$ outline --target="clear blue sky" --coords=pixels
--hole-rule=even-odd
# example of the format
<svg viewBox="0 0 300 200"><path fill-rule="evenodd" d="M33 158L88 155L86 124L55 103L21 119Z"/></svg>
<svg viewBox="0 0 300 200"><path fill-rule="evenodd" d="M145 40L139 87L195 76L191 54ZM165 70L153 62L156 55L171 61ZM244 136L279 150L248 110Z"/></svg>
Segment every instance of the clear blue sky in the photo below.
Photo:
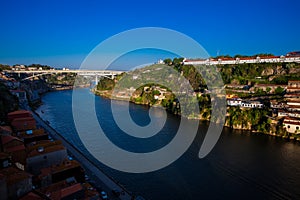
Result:
<svg viewBox="0 0 300 200"><path fill-rule="evenodd" d="M165 1L161 0L141 1L106 1L97 0L91 1L19 0L0 1L0 63L7 64L23 64L38 63L51 65L57 67L78 67L88 53L100 42L115 34L129 29L141 27L162 27L172 29L183 33L193 38L207 50L210 55L214 56L218 53L231 55L240 54L272 53L278 55L285 54L290 51L300 50L300 26L299 22L300 16L300 0L253 0L195 1Z"/></svg>

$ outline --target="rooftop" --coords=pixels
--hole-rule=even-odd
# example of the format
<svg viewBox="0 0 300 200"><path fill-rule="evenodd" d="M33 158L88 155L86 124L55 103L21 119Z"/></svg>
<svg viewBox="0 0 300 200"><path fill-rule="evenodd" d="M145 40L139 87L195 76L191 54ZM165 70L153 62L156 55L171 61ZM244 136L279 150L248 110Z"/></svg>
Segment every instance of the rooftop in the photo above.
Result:
<svg viewBox="0 0 300 200"><path fill-rule="evenodd" d="M54 199L59 199L63 198L80 191L84 189L83 188L80 183L70 184L69 185L66 181L62 181L57 183L56 183L44 188L39 189L38 191L48 196L49 198Z"/></svg>
<svg viewBox="0 0 300 200"><path fill-rule="evenodd" d="M38 136L47 135L49 134L45 133L44 129L33 129L35 130L23 131L18 133L18 137L23 138L35 137Z"/></svg>
<svg viewBox="0 0 300 200"><path fill-rule="evenodd" d="M33 192L30 192L21 198L19 199L22 200L44 200L44 198Z"/></svg>
<svg viewBox="0 0 300 200"><path fill-rule="evenodd" d="M47 176L48 174L52 174L67 170L73 168L77 167L81 167L81 165L75 160L65 160L64 162L59 165L54 165L50 167L41 169L41 176Z"/></svg>
<svg viewBox="0 0 300 200"><path fill-rule="evenodd" d="M32 175L24 171L18 169L14 167L9 167L0 170L0 175L4 176L8 185L11 185L18 182L32 177Z"/></svg>
<svg viewBox="0 0 300 200"><path fill-rule="evenodd" d="M19 110L15 111L8 113L7 117L8 115L8 117L11 116L23 114L27 114L31 115L31 112L26 110Z"/></svg>
<svg viewBox="0 0 300 200"><path fill-rule="evenodd" d="M16 140L23 143L19 138L13 136L7 135L1 135L2 146L3 145L4 145L14 140Z"/></svg>
<svg viewBox="0 0 300 200"><path fill-rule="evenodd" d="M66 149L61 143L62 142L54 141L55 142L45 140L43 141L35 142L35 145L27 147L28 157L33 157L38 155L45 154L49 153Z"/></svg>

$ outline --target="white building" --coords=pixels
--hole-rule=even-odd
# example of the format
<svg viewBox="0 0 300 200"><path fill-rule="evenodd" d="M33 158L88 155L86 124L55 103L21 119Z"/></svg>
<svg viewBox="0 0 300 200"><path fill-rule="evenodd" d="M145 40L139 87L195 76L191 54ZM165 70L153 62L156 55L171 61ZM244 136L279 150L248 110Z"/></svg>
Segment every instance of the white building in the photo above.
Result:
<svg viewBox="0 0 300 200"><path fill-rule="evenodd" d="M183 63L186 65L210 65L229 64L234 64L253 63L267 63L286 62L300 62L300 56L285 56L281 55L283 56L275 56L259 57L255 57L235 58L229 58L209 59L200 59L192 60L184 59Z"/></svg>
<svg viewBox="0 0 300 200"><path fill-rule="evenodd" d="M242 99L238 98L229 98L231 99L227 99L227 105L230 106L241 106L242 102Z"/></svg>
<svg viewBox="0 0 300 200"><path fill-rule="evenodd" d="M300 132L300 120L298 119L286 117L283 122L284 127L286 128L287 132L295 134L299 134Z"/></svg>
<svg viewBox="0 0 300 200"><path fill-rule="evenodd" d="M257 101L244 101L241 103L241 107L246 108L263 108L263 104L261 102Z"/></svg>

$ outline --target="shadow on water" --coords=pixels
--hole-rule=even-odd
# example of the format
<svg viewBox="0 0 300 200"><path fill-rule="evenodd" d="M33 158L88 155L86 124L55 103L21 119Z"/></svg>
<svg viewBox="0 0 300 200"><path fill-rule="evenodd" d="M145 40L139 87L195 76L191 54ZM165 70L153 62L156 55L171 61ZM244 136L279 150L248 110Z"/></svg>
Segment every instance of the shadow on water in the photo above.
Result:
<svg viewBox="0 0 300 200"><path fill-rule="evenodd" d="M110 175L117 180L129 190L141 194L146 198L155 200L160 199L271 199L300 199L300 147L298 143L289 142L264 135L254 134L242 131L235 131L224 127L221 137L212 152L205 158L199 159L198 154L208 126L208 122L200 122L197 136L188 150L176 161L165 168L154 172L139 174L135 174L120 172L105 166L93 158L82 145L77 134L72 117L71 101L71 91L62 91L46 94L43 98L44 103L38 110L39 114L60 132L69 140L80 148L86 155L90 157ZM166 124L160 133L152 137L145 139L133 138L120 130L111 116L110 100L95 96L97 114L100 125L111 140L120 147L135 152L146 152L161 148L174 138L180 122L180 117L168 114ZM138 124L144 126L149 124L148 107L130 104L130 113L134 121ZM91 95L88 90L82 89L82 96ZM123 113L121 101L119 114Z"/></svg>

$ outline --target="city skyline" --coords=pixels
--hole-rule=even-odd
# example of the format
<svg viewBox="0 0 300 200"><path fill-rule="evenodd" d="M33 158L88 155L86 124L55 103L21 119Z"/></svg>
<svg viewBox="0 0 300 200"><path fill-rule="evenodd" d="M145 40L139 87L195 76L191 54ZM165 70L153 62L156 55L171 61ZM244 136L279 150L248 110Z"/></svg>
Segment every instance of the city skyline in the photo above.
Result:
<svg viewBox="0 0 300 200"><path fill-rule="evenodd" d="M26 64L37 63L49 65L56 67L65 67L78 68L86 56L101 42L114 35L129 29L144 27L161 27L178 31L191 37L204 47L211 56L222 55L251 55L259 53L271 53L277 55L284 55L289 52L299 50L300 42L298 38L300 31L295 22L300 16L297 10L300 5L299 1L289 1L285 3L278 1L249 1L242 4L238 1L230 0L231 1L203 2L185 1L183 5L180 1L167 2L153 1L143 4L137 1L117 2L107 2L93 1L85 2L81 1L77 2L66 1L62 2L54 1L34 1L4 2L0 3L2 10L0 14L2 29L0 40L0 64ZM146 50L143 52L133 53L130 57L138 59L140 63L147 63L173 55L162 51L152 51ZM119 65L136 65L135 59L120 59Z"/></svg>

